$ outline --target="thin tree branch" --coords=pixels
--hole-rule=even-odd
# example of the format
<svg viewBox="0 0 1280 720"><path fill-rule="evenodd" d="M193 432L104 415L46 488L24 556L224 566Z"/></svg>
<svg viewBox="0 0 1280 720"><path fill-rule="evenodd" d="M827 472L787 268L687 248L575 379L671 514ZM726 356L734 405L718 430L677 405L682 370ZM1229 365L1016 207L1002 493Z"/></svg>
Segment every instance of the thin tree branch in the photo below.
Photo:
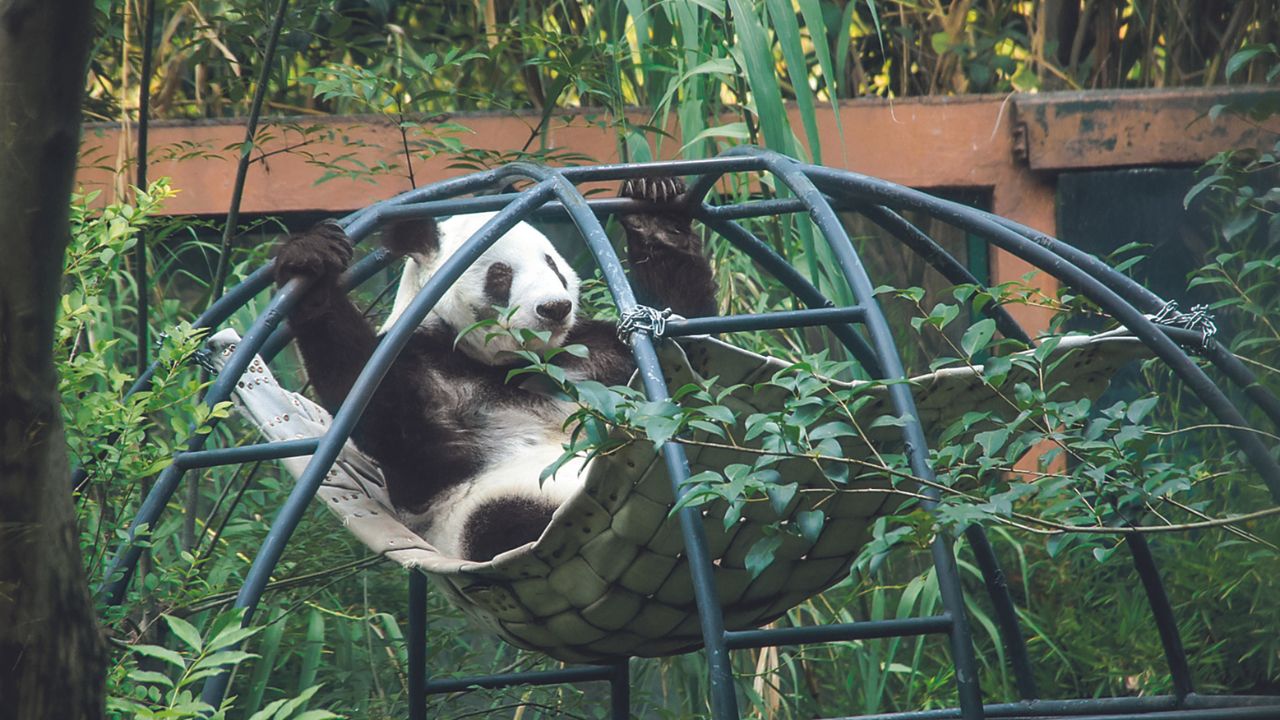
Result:
<svg viewBox="0 0 1280 720"><path fill-rule="evenodd" d="M240 156L230 206L225 223L221 241L219 259L211 289L210 306L222 296L229 268L229 259L238 222L247 174L251 159L260 115L265 98L267 85L274 63L275 54L288 6L290 0L279 0L273 25L270 32L247 122L245 140L240 149Z"/></svg>

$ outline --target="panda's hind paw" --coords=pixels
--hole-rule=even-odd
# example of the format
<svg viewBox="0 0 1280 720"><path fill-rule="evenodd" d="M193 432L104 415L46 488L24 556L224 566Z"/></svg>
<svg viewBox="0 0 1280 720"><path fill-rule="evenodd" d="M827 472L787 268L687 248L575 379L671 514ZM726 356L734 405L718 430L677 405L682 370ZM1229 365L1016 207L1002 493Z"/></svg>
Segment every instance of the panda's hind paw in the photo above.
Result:
<svg viewBox="0 0 1280 720"><path fill-rule="evenodd" d="M335 278L348 266L352 257L352 246L343 229L336 222L324 221L301 233L291 235L278 245L275 254L274 276L278 284L282 284L296 277L304 277L316 279Z"/></svg>
<svg viewBox="0 0 1280 720"><path fill-rule="evenodd" d="M621 196L635 199L664 204L677 202L685 192L687 188L683 180L677 177L664 177L651 178L635 178L625 181L620 192Z"/></svg>

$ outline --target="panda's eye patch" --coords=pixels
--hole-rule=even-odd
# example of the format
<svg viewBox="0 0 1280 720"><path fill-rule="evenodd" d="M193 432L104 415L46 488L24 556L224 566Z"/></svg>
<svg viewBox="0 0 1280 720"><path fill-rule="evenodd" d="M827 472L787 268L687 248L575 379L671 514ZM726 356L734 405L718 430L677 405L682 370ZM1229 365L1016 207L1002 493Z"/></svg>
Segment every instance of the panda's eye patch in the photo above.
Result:
<svg viewBox="0 0 1280 720"><path fill-rule="evenodd" d="M495 262L489 266L486 272L484 290L486 297L491 304L504 306L509 303L514 270L507 264L500 262Z"/></svg>
<svg viewBox="0 0 1280 720"><path fill-rule="evenodd" d="M561 272L554 260L550 255L544 255L545 262L553 271L559 279L566 291L568 287L567 280Z"/></svg>

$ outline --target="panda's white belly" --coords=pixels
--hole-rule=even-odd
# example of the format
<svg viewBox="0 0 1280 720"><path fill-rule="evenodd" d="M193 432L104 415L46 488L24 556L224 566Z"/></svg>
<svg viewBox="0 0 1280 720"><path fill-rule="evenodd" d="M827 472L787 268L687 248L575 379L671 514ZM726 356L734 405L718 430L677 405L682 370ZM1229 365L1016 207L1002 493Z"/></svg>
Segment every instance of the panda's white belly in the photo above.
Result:
<svg viewBox="0 0 1280 720"><path fill-rule="evenodd" d="M541 498L557 506L563 504L583 483L589 462L577 456L560 467L554 475L541 482L539 478L543 470L562 456L564 435L548 433L535 441L528 435L518 438L519 442L506 442L495 448L495 455L477 474L442 493L427 511L409 519L416 532L442 553L454 557L463 557L462 538L467 521L483 503L498 498L511 496Z"/></svg>

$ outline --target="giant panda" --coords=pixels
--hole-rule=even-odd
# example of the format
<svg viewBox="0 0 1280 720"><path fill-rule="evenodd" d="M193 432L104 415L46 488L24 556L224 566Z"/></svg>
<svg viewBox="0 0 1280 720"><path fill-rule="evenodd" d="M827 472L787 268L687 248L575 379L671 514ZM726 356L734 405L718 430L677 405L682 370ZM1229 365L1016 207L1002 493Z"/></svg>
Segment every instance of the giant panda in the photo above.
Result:
<svg viewBox="0 0 1280 720"><path fill-rule="evenodd" d="M355 444L381 464L392 505L408 525L444 554L479 562L539 538L556 508L582 484L584 466L571 461L541 483L538 474L561 455L571 406L535 388L506 380L516 360L514 343L506 334L487 341L482 331L459 335L459 331L496 313L495 306L516 308L509 326L549 332L549 345L582 344L589 349L585 359L561 352L555 359L572 381L591 379L607 384L624 384L635 369L629 349L618 339L615 323L579 316L579 277L543 234L522 222L493 244L456 282L417 329L388 372L353 432ZM314 280L289 317L308 375L325 407L335 413L377 345L378 337L336 281L351 259L351 242L337 224L323 223L285 239L277 249L274 271L278 285L300 276ZM714 314L716 288L711 269L683 204L685 185L677 178L627 180L620 195L650 201L653 212L621 216L633 282L642 301L687 316ZM395 304L384 330L397 319L435 270L488 220L488 214L399 224L384 232L384 246L407 257Z"/></svg>

